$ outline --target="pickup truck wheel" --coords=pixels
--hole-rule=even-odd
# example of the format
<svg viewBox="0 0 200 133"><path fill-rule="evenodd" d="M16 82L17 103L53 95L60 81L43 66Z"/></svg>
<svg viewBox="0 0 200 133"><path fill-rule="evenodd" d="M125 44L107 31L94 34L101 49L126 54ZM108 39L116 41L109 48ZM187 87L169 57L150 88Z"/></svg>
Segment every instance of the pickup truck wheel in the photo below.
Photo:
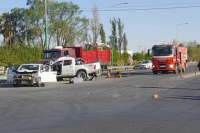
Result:
<svg viewBox="0 0 200 133"><path fill-rule="evenodd" d="M45 85L45 83L41 82L41 79L39 77L37 80L37 86L40 87L44 87Z"/></svg>
<svg viewBox="0 0 200 133"><path fill-rule="evenodd" d="M101 69L99 70L98 71L94 73L95 77L98 77L102 75L102 70Z"/></svg>
<svg viewBox="0 0 200 133"><path fill-rule="evenodd" d="M42 82L39 86L41 87L45 87L45 83Z"/></svg>
<svg viewBox="0 0 200 133"><path fill-rule="evenodd" d="M84 80L82 81L87 81L88 78L87 77L86 73L83 71L79 71L77 74L78 79L79 78L82 78Z"/></svg>

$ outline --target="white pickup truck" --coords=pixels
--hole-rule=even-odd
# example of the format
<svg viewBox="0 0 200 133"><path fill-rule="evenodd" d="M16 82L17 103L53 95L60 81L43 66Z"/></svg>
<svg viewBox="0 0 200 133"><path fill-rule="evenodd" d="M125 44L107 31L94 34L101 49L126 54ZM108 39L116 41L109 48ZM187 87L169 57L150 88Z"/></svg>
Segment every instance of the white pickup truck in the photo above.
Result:
<svg viewBox="0 0 200 133"><path fill-rule="evenodd" d="M97 61L93 63L88 64L84 64L84 60L80 58L66 57L60 57L59 59L54 62L49 64L50 65L52 70L55 71L57 71L57 78L71 78L75 77L82 78L84 82L85 81L98 75L101 69L100 63L101 62Z"/></svg>
<svg viewBox="0 0 200 133"><path fill-rule="evenodd" d="M13 86L16 87L24 85L31 85L44 87L46 82L57 82L57 77L56 79L57 72L55 71L51 71L50 69L46 69L45 65L41 64L23 64L18 68L12 65L10 66L8 71L7 74L7 82L13 83Z"/></svg>

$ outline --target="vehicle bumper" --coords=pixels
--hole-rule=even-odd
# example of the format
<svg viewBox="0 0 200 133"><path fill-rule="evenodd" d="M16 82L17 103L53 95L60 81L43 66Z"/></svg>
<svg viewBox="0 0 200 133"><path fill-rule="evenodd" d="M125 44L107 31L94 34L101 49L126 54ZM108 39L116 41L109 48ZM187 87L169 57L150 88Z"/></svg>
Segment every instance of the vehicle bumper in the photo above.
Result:
<svg viewBox="0 0 200 133"><path fill-rule="evenodd" d="M34 85L38 83L36 82L38 82L36 78L32 77L28 77L30 78L16 78L13 80L13 84L20 85Z"/></svg>
<svg viewBox="0 0 200 133"><path fill-rule="evenodd" d="M175 66L172 64L168 65L153 65L152 68L153 71L171 71L175 70Z"/></svg>

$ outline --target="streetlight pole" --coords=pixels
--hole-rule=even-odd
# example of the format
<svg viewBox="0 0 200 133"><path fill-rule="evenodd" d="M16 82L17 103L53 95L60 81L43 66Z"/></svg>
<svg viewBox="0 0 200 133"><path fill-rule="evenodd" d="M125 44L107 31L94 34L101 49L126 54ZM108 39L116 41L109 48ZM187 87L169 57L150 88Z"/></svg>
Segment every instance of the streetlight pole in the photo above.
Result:
<svg viewBox="0 0 200 133"><path fill-rule="evenodd" d="M182 24L177 24L176 27L176 33L177 45L178 47L178 26L186 24L189 24L187 23L180 23ZM180 78L184 77L183 76L182 71L182 60L180 60ZM182 56L181 52L180 54L179 52L179 56ZM181 59L182 59L182 58L181 57Z"/></svg>
<svg viewBox="0 0 200 133"><path fill-rule="evenodd" d="M180 23L182 24L177 24L176 27L176 38L177 44L177 46L179 41L178 40L178 26L186 24L189 24L187 23Z"/></svg>
<svg viewBox="0 0 200 133"><path fill-rule="evenodd" d="M48 26L47 21L48 23L47 18L48 20L47 9L47 0L45 0L45 39L46 45L46 49L48 49Z"/></svg>
<svg viewBox="0 0 200 133"><path fill-rule="evenodd" d="M112 52L111 59L112 65L113 67L113 61L114 63L113 58L113 46L114 40L113 42L114 38L112 35L112 7L119 6L119 5L128 4L128 2L123 2L125 3L122 3L110 6L110 22L111 34L111 38L110 36L111 42L111 48Z"/></svg>

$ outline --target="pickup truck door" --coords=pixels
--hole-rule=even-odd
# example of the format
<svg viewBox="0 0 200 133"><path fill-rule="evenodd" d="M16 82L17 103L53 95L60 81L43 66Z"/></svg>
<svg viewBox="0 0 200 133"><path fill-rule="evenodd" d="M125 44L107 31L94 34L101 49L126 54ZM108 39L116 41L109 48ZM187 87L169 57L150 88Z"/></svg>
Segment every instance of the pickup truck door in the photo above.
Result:
<svg viewBox="0 0 200 133"><path fill-rule="evenodd" d="M16 67L12 65L10 65L7 73L7 82L13 82L13 78L16 73L17 67Z"/></svg>
<svg viewBox="0 0 200 133"><path fill-rule="evenodd" d="M63 60L62 67L62 75L70 76L74 76L75 74L75 60L71 59L65 59L67 60Z"/></svg>

